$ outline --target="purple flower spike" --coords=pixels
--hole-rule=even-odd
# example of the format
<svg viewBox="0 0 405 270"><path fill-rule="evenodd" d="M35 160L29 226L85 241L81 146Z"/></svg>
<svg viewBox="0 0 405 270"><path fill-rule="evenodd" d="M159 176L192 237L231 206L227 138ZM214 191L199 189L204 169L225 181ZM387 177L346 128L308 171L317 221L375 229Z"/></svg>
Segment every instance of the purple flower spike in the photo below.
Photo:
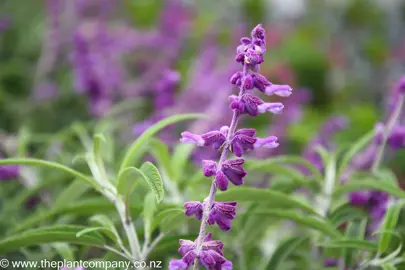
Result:
<svg viewBox="0 0 405 270"><path fill-rule="evenodd" d="M274 95L274 94L281 97L287 97L291 95L292 93L292 88L288 85L279 85L273 84L271 85L266 87L264 92L268 95Z"/></svg>
<svg viewBox="0 0 405 270"><path fill-rule="evenodd" d="M231 148L231 150L236 156L241 157L244 151L252 150L254 148L253 146L256 141L254 137L256 133L256 129L240 129L234 133L230 142Z"/></svg>
<svg viewBox="0 0 405 270"><path fill-rule="evenodd" d="M211 131L206 133L202 135L197 135L187 131L181 133L182 137L180 141L184 143L194 143L198 146L211 146L215 149L217 150L218 149L222 146L226 139L227 129L228 131L227 127L222 127L220 131Z"/></svg>
<svg viewBox="0 0 405 270"><path fill-rule="evenodd" d="M182 260L171 260L169 264L169 270L185 270L189 269L189 266Z"/></svg>
<svg viewBox="0 0 405 270"><path fill-rule="evenodd" d="M188 216L193 216L193 215L198 219L196 220L201 220L203 213L203 205L201 202L195 201L191 201L193 202L188 202L184 203L185 211L185 215Z"/></svg>
<svg viewBox="0 0 405 270"><path fill-rule="evenodd" d="M225 175L222 171L218 171L216 174L216 184L221 191L223 191L227 190L228 186L228 180L227 180Z"/></svg>
<svg viewBox="0 0 405 270"><path fill-rule="evenodd" d="M236 208L237 202L214 202L214 203L209 215L208 222L211 225L217 223L220 229L224 231L229 231L231 227L231 220L235 219L236 213Z"/></svg>
<svg viewBox="0 0 405 270"><path fill-rule="evenodd" d="M274 148L278 147L279 144L277 142L278 138L275 136L270 136L266 138L256 138L256 141L253 146L255 149L263 147L268 148Z"/></svg>
<svg viewBox="0 0 405 270"><path fill-rule="evenodd" d="M358 192L353 192L349 194L349 198L350 202L353 206L365 206L367 205L370 198L370 192L368 191L356 191Z"/></svg>
<svg viewBox="0 0 405 270"><path fill-rule="evenodd" d="M238 158L239 159L228 160L223 163L222 168L223 173L225 174L229 181L231 181L234 185L238 186L243 184L244 183L243 179L246 175L246 171L243 169L244 159Z"/></svg>
<svg viewBox="0 0 405 270"><path fill-rule="evenodd" d="M204 176L209 177L215 175L217 170L217 166L215 161L209 160L204 160L202 161L203 165L203 170Z"/></svg>
<svg viewBox="0 0 405 270"><path fill-rule="evenodd" d="M263 114L264 113L268 111L272 112L274 114L278 114L282 113L283 109L284 109L284 105L281 103L277 102L275 103L264 103L258 106L257 105L258 111L258 112Z"/></svg>

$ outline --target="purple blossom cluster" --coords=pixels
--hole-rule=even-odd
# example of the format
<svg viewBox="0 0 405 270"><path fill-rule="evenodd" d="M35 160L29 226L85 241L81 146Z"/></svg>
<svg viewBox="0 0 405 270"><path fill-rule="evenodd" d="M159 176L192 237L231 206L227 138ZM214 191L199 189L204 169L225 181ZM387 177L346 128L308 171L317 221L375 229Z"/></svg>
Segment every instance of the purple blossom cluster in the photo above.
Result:
<svg viewBox="0 0 405 270"><path fill-rule="evenodd" d="M218 162L207 160L202 161L204 176L213 178L209 195L203 202L185 202L185 215L194 216L201 221L199 236L195 241L180 240L180 246L179 253L183 256L181 260L171 260L169 270L188 270L193 264L195 270L204 265L205 269L223 270L232 269L232 263L223 256L223 242L216 240L212 240L212 233L206 233L207 224L217 224L220 229L224 231L230 230L232 221L236 215L237 202L218 202L214 200L217 188L223 191L228 190L229 181L236 186L242 185L247 174L243 167L244 159L240 157L248 151L262 147L273 148L278 147L277 137L273 136L262 138L256 137L256 129L237 129L237 125L241 115L246 114L253 116L269 111L276 114L280 113L284 107L282 103L266 103L252 93L254 88L268 95L276 95L287 98L292 92L291 86L283 85L275 85L268 81L265 77L258 73L260 69L260 65L264 60L263 55L266 50L265 45L265 31L259 23L251 32L251 38L245 37L241 38L241 44L237 49L236 61L242 65L242 72L236 72L230 79L231 84L238 86L240 90L238 95L229 96L230 108L234 111L230 126L224 126L219 129L199 135L186 131L182 133L181 141L185 143L193 143L199 146L209 147L220 152L220 158ZM227 157L229 152L234 153L237 158L231 159Z"/></svg>

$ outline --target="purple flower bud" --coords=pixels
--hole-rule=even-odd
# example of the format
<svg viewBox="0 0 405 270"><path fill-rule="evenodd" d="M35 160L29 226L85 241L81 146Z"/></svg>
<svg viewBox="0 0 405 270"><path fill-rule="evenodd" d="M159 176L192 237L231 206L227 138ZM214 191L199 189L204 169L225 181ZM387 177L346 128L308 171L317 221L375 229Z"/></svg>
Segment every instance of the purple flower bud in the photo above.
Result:
<svg viewBox="0 0 405 270"><path fill-rule="evenodd" d="M236 208L237 202L214 202L209 215L208 222L211 225L217 223L220 229L224 231L229 231L231 227L231 220L235 219L236 213Z"/></svg>
<svg viewBox="0 0 405 270"><path fill-rule="evenodd" d="M226 262L226 259L222 255L223 243L220 241L212 240L212 234L208 233L204 239L204 241L198 255L195 249L196 249L196 241L185 240L181 239L180 244L179 253L183 256L182 261L187 264L188 267L193 264L197 256L199 257L200 263L208 269L211 269L216 266L220 266ZM182 265L177 262L173 265Z"/></svg>
<svg viewBox="0 0 405 270"><path fill-rule="evenodd" d="M395 126L392 130L387 140L387 142L390 146L392 148L395 150L397 150L405 147L405 126Z"/></svg>
<svg viewBox="0 0 405 270"><path fill-rule="evenodd" d="M206 133L202 135L197 135L187 131L181 133L182 137L180 141L184 143L194 143L198 146L212 146L216 150L220 148L225 141L226 139L226 135L227 129L223 126L220 131L211 131Z"/></svg>
<svg viewBox="0 0 405 270"><path fill-rule="evenodd" d="M243 63L245 59L245 54L243 53L238 53L235 59L235 61L239 63Z"/></svg>
<svg viewBox="0 0 405 270"><path fill-rule="evenodd" d="M226 178L225 174L221 171L217 171L216 176L216 184L221 191L223 191L227 190L228 186L228 180Z"/></svg>
<svg viewBox="0 0 405 270"><path fill-rule="evenodd" d="M18 165L1 165L0 168L0 180L10 180L15 178L19 176L19 173L20 169Z"/></svg>
<svg viewBox="0 0 405 270"><path fill-rule="evenodd" d="M268 95L273 95L273 94L277 95L281 97L287 97L291 95L292 93L292 88L288 85L279 85L273 84L271 85L266 87L264 92Z"/></svg>
<svg viewBox="0 0 405 270"><path fill-rule="evenodd" d="M262 75L257 73L252 75L254 80L254 85L259 91L264 92L265 92L266 88L267 87L271 85L271 83Z"/></svg>
<svg viewBox="0 0 405 270"><path fill-rule="evenodd" d="M246 64L248 64L253 66L258 65L264 62L264 60L261 54L259 54L256 50L250 49L245 53L245 55L244 60Z"/></svg>
<svg viewBox="0 0 405 270"><path fill-rule="evenodd" d="M203 165L203 170L204 176L209 177L215 175L217 170L217 166L215 161L209 160L204 160L202 161Z"/></svg>
<svg viewBox="0 0 405 270"><path fill-rule="evenodd" d="M243 178L246 176L246 172L243 168L244 160L245 159L239 158L231 160L227 160L223 163L222 168L222 172L225 174L229 181L231 181L234 185L238 186L243 184L244 182Z"/></svg>
<svg viewBox="0 0 405 270"><path fill-rule="evenodd" d="M199 220L201 220L203 213L203 205L201 202L195 201L191 201L193 202L188 202L184 203L185 211L185 215L188 216L193 216L193 215Z"/></svg>
<svg viewBox="0 0 405 270"><path fill-rule="evenodd" d="M240 40L240 41L243 45L247 45L251 44L252 40L250 38L246 37L242 37Z"/></svg>
<svg viewBox="0 0 405 270"><path fill-rule="evenodd" d="M251 34L253 38L261 40L263 40L264 42L265 38L265 31L261 24L259 24L252 30Z"/></svg>
<svg viewBox="0 0 405 270"><path fill-rule="evenodd" d="M262 100L254 95L249 94L245 94L241 97L238 97L232 94L229 98L230 104L230 108L236 110L240 113L243 114L247 113L251 116L256 116L260 113L264 113L268 111L277 114L281 113L284 107L282 103L266 103Z"/></svg>
<svg viewBox="0 0 405 270"><path fill-rule="evenodd" d="M324 261L324 266L327 267L334 267L338 265L338 261L337 260L332 258L329 258Z"/></svg>
<svg viewBox="0 0 405 270"><path fill-rule="evenodd" d="M169 270L186 270L190 267L182 260L171 260L169 264Z"/></svg>
<svg viewBox="0 0 405 270"><path fill-rule="evenodd" d="M253 89L254 85L253 77L249 74L246 77L245 75L244 84L244 89L249 90Z"/></svg>
<svg viewBox="0 0 405 270"><path fill-rule="evenodd" d="M253 148L255 148L255 149L263 147L268 148L274 148L278 147L279 143L278 145L277 140L278 138L274 136L270 136L266 138L256 138L256 142L254 143Z"/></svg>
<svg viewBox="0 0 405 270"><path fill-rule="evenodd" d="M365 206L368 204L370 197L370 192L368 191L356 191L358 192L353 192L349 194L349 200L352 206Z"/></svg>
<svg viewBox="0 0 405 270"><path fill-rule="evenodd" d="M235 73L234 73L230 79L230 82L235 85L238 86L242 85L241 84L242 72L237 72Z"/></svg>
<svg viewBox="0 0 405 270"><path fill-rule="evenodd" d="M256 140L254 137L256 133L256 129L240 129L234 133L230 142L231 148L231 150L236 156L241 157L244 151L252 150L254 148L253 145L255 144Z"/></svg>

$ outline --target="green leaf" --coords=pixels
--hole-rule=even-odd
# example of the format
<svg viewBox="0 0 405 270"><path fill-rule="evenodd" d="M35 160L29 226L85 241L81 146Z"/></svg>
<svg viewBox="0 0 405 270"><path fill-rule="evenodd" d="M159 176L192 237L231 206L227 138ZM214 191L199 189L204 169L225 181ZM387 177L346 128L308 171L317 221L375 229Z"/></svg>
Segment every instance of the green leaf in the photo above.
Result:
<svg viewBox="0 0 405 270"><path fill-rule="evenodd" d="M177 145L174 149L174 152L172 156L171 162L171 166L173 169L173 177L175 181L178 181L184 177L182 175L185 170L186 165L189 161L192 150L196 147L192 144L186 144L182 143Z"/></svg>
<svg viewBox="0 0 405 270"><path fill-rule="evenodd" d="M162 129L169 125L175 124L176 123L182 121L200 118L205 117L204 115L200 114L178 114L180 115L175 115L164 119L155 124L147 129L142 135L138 137L128 150L122 161L119 172L123 171L123 170L131 165L135 156L142 146L146 144L147 140L148 140L158 132Z"/></svg>
<svg viewBox="0 0 405 270"><path fill-rule="evenodd" d="M106 230L108 230L107 228L103 227L89 227L91 228L86 228L76 233L76 237L80 237L91 232Z"/></svg>
<svg viewBox="0 0 405 270"><path fill-rule="evenodd" d="M54 204L54 208L63 207L63 206L72 202L76 202L78 198L89 190L89 186L84 184L83 182L79 180L75 180L66 188L60 193Z"/></svg>
<svg viewBox="0 0 405 270"><path fill-rule="evenodd" d="M112 221L109 217L105 215L100 214L91 217L90 220L91 221L100 225L104 228L106 229L105 234L116 243L120 245L122 244L122 241L119 234Z"/></svg>
<svg viewBox="0 0 405 270"><path fill-rule="evenodd" d="M379 231L380 231L381 235L378 246L378 250L380 253L384 253L388 248L390 244L392 236L392 232L394 232L396 228L401 210L405 203L405 201L402 200L393 204L388 208L386 213L384 219L383 223Z"/></svg>
<svg viewBox="0 0 405 270"><path fill-rule="evenodd" d="M158 213L154 219L152 227L152 231L153 230L159 226L159 224L163 224L165 221L169 220L174 219L181 214L184 215L184 210L180 208L168 208L170 209L166 209Z"/></svg>
<svg viewBox="0 0 405 270"><path fill-rule="evenodd" d="M336 187L333 196L338 197L350 192L356 191L367 190L373 190L382 191L392 195L393 196L399 198L405 198L405 193L401 189L394 185L380 181L377 181L373 179L365 179L352 181Z"/></svg>
<svg viewBox="0 0 405 270"><path fill-rule="evenodd" d="M64 243L53 243L52 245L55 249L61 256L64 259L70 261L74 261L74 255L73 251L69 245L70 244Z"/></svg>
<svg viewBox="0 0 405 270"><path fill-rule="evenodd" d="M329 219L332 224L336 227L337 227L349 221L357 219L362 219L367 217L367 215L364 210L357 208L353 207L348 204L346 204L336 209L330 214Z"/></svg>
<svg viewBox="0 0 405 270"><path fill-rule="evenodd" d="M101 134L95 134L93 138L93 153L96 158L100 158L102 157L101 146L104 141L105 144L106 140L105 137Z"/></svg>
<svg viewBox="0 0 405 270"><path fill-rule="evenodd" d="M158 203L161 202L164 196L164 192L163 181L158 170L153 164L149 162L144 162L146 163L143 163L140 169L146 177L144 178L155 196Z"/></svg>
<svg viewBox="0 0 405 270"><path fill-rule="evenodd" d="M144 204L144 208L143 212L144 218L144 229L145 239L150 239L151 234L152 230L152 224L154 216L156 209L156 204L155 197L153 193L148 193L145 197Z"/></svg>
<svg viewBox="0 0 405 270"><path fill-rule="evenodd" d="M305 216L294 211L282 209L272 209L270 210L263 210L254 212L251 214L259 215L268 216L291 220L297 223L308 227L318 231L324 234L333 238L339 238L343 235L337 230L335 228L332 224L328 223L328 221L306 215Z"/></svg>
<svg viewBox="0 0 405 270"><path fill-rule="evenodd" d="M95 232L91 232L86 234L81 237L76 237L77 233L87 228L82 226L62 225L58 225L56 226L39 228L37 229L29 230L7 238L0 241L0 254L6 254L12 251L31 246L44 244L49 243L61 242L68 243L83 245L98 246L104 246L104 240L101 235Z"/></svg>
<svg viewBox="0 0 405 270"><path fill-rule="evenodd" d="M270 165L277 164L285 165L288 164L296 164L301 165L307 168L313 175L318 182L321 183L323 182L323 177L322 175L314 165L305 159L299 156L279 156L271 158L264 160L260 160L252 159L246 160L246 162L250 162L252 165L251 169L255 169L264 168Z"/></svg>
<svg viewBox="0 0 405 270"><path fill-rule="evenodd" d="M362 250L376 251L377 250L377 246L375 243L364 240L344 239L340 239L342 240L335 240L329 241L325 243L319 244L320 246L328 248L339 248L343 249L348 248L352 248Z"/></svg>
<svg viewBox="0 0 405 270"><path fill-rule="evenodd" d="M279 245L273 254L269 263L269 264L264 266L266 270L267 269L275 270L280 269L282 263L287 259L289 255L295 251L302 243L308 239L307 237L293 237L289 239L288 239Z"/></svg>
<svg viewBox="0 0 405 270"><path fill-rule="evenodd" d="M288 207L293 208L298 208L306 211L310 213L316 214L316 211L309 205L291 197L283 193L276 191L246 187L239 187L235 188L231 188L225 192L216 195L216 201L226 201L251 202L262 202L278 208Z"/></svg>
<svg viewBox="0 0 405 270"><path fill-rule="evenodd" d="M170 179L174 179L173 168L171 165L171 156L169 152L169 150L165 143L157 139L152 138L149 143L150 147L148 147L149 151L156 160L158 165L159 165L159 168L163 169Z"/></svg>
<svg viewBox="0 0 405 270"><path fill-rule="evenodd" d="M353 220L349 222L345 233L345 237L349 239L363 241L366 231L368 218L366 217L358 220ZM353 263L353 259L357 257L359 253L359 249L348 248L344 248L342 252L345 264L347 267L351 267Z"/></svg>
<svg viewBox="0 0 405 270"><path fill-rule="evenodd" d="M372 130L359 139L357 142L355 142L345 154L342 158L339 164L336 178L338 179L352 159L360 150L362 150L375 135L375 131L373 130Z"/></svg>
<svg viewBox="0 0 405 270"><path fill-rule="evenodd" d="M395 270L397 269L394 265L390 263L386 263L386 264L381 265L382 269L385 270Z"/></svg>
<svg viewBox="0 0 405 270"><path fill-rule="evenodd" d="M139 182L135 180L140 177L147 181L146 176L143 172L138 169L134 167L127 167L127 168L120 172L118 176L117 185L117 189L118 193L122 195L127 196L131 194L137 182Z"/></svg>
<svg viewBox="0 0 405 270"><path fill-rule="evenodd" d="M4 165L17 164L21 165L42 166L57 169L65 172L73 176L83 180L85 181L97 189L98 189L98 185L89 177L77 171L58 163L43 160L31 158L12 158L10 159L1 159L0 161L0 165Z"/></svg>

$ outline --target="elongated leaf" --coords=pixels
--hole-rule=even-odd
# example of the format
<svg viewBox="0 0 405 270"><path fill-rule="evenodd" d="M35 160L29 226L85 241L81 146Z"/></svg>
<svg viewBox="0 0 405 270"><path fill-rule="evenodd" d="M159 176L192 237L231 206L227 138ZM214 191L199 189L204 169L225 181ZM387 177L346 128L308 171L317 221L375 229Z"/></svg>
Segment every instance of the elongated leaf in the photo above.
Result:
<svg viewBox="0 0 405 270"><path fill-rule="evenodd" d="M156 206L155 197L153 193L148 193L146 197L145 195L144 206L143 214L144 216L144 229L145 239L149 239L151 235L153 218L156 210Z"/></svg>
<svg viewBox="0 0 405 270"><path fill-rule="evenodd" d="M395 270L397 269L394 265L390 263L386 263L386 264L381 265L381 268L384 270Z"/></svg>
<svg viewBox="0 0 405 270"><path fill-rule="evenodd" d="M306 216L290 210L280 209L273 209L269 210L262 210L254 212L251 214L259 215L276 217L278 218L291 220L295 222L313 229L333 238L338 238L342 237L342 234L334 228L334 226L326 221L321 219L306 215Z"/></svg>
<svg viewBox="0 0 405 270"><path fill-rule="evenodd" d="M74 254L72 248L68 245L70 244L64 243L53 243L52 245L55 249L61 256L61 257L65 259L65 260L74 261Z"/></svg>
<svg viewBox="0 0 405 270"><path fill-rule="evenodd" d="M189 161L192 151L195 147L194 145L190 144L185 144L181 143L183 144L179 144L175 147L173 155L171 161L171 165L173 169L173 176L174 180L178 181L182 178L182 174L185 170L185 166Z"/></svg>
<svg viewBox="0 0 405 270"><path fill-rule="evenodd" d="M108 230L107 228L103 227L88 227L90 228L86 228L76 233L76 237L80 237L91 232L106 230Z"/></svg>
<svg viewBox="0 0 405 270"><path fill-rule="evenodd" d="M138 169L134 167L128 167L119 173L117 183L117 189L118 193L122 195L127 196L131 194L134 188L134 186L139 178L143 178L146 182L146 176L143 172Z"/></svg>
<svg viewBox="0 0 405 270"><path fill-rule="evenodd" d="M138 137L128 150L121 164L119 172L130 166L133 161L133 159L137 152L147 141L149 139L162 129L169 125L175 124L176 123L182 121L201 118L205 116L201 114L178 114L180 115L175 115L164 119L155 124L147 129L140 137Z"/></svg>
<svg viewBox="0 0 405 270"><path fill-rule="evenodd" d="M104 229L105 227L104 233L111 239L116 243L118 243L120 246L122 243L122 241L119 234L112 221L109 217L105 215L100 214L91 217L90 220L91 221L98 224L103 226Z"/></svg>
<svg viewBox="0 0 405 270"><path fill-rule="evenodd" d="M171 166L171 159L169 150L165 143L157 139L151 138L149 144L149 151L153 156L156 160L159 167L159 168L163 169L170 179L174 178L173 170L173 166Z"/></svg>
<svg viewBox="0 0 405 270"><path fill-rule="evenodd" d="M322 175L314 165L305 159L299 156L279 156L264 160L260 160L252 159L245 161L250 163L251 161L252 165L251 169L255 169L264 168L267 166L274 164L279 164L283 165L290 164L296 164L301 165L307 168L314 176L316 180L320 183L322 183L323 179Z"/></svg>
<svg viewBox="0 0 405 270"><path fill-rule="evenodd" d="M349 221L357 219L362 219L367 217L367 215L364 210L350 206L349 204L345 204L332 212L330 215L329 219L331 223L335 225L336 227Z"/></svg>
<svg viewBox="0 0 405 270"><path fill-rule="evenodd" d="M324 247L331 248L342 248L340 249L348 248L352 248L362 250L376 251L377 250L377 246L375 243L364 240L343 239L341 240L335 240L329 241L325 243L319 245Z"/></svg>
<svg viewBox="0 0 405 270"><path fill-rule="evenodd" d="M97 160L102 158L101 145L106 142L106 141L105 137L101 134L96 134L93 139L93 153Z"/></svg>
<svg viewBox="0 0 405 270"><path fill-rule="evenodd" d="M266 267L266 269L270 269L275 270L279 269L283 270L280 267L282 263L286 260L291 253L296 250L297 247L305 241L307 240L307 237L293 237L289 239L288 239L279 245L275 252L273 254L269 263Z"/></svg>
<svg viewBox="0 0 405 270"><path fill-rule="evenodd" d="M149 162L145 162L141 167L140 169L146 177L145 179L147 182L152 191L156 198L157 202L163 201L162 200L164 196L164 192L163 181L160 174L158 170L153 164Z"/></svg>
<svg viewBox="0 0 405 270"><path fill-rule="evenodd" d="M366 179L362 180L352 181L337 187L336 188L333 195L336 197L341 196L347 193L355 191L366 190L373 190L382 191L392 195L393 196L399 198L405 198L405 192L396 186L391 184L380 181L377 181L373 179Z"/></svg>
<svg viewBox="0 0 405 270"><path fill-rule="evenodd" d="M184 210L180 208L168 208L170 209L166 209L158 213L154 219L152 227L152 231L153 230L159 226L159 224L160 224L164 223L162 222L168 219L173 219L179 215L180 214L184 215Z"/></svg>
<svg viewBox="0 0 405 270"><path fill-rule="evenodd" d="M91 232L86 234L81 237L76 237L77 233L85 229L86 227L79 226L65 225L59 225L57 226L47 227L26 231L23 233L9 237L0 241L0 254L7 254L8 252L35 245L39 245L49 243L60 242L76 244L82 245L99 246L104 246L104 240L100 234L95 232Z"/></svg>
<svg viewBox="0 0 405 270"><path fill-rule="evenodd" d="M358 240L363 241L366 231L368 218L366 216L365 218L357 220L353 220L349 222L345 233L345 237L348 239L354 240ZM354 258L357 258L359 251L358 249L348 248L344 248L342 252L345 264L348 268L352 266L354 262L353 263Z"/></svg>
<svg viewBox="0 0 405 270"><path fill-rule="evenodd" d="M85 181L97 189L98 189L98 185L89 177L81 173L63 165L58 163L43 160L31 158L12 158L10 159L1 159L0 161L0 165L4 165L17 164L21 165L42 166L60 170Z"/></svg>
<svg viewBox="0 0 405 270"><path fill-rule="evenodd" d="M336 178L338 179L352 159L360 150L362 150L375 135L374 129L362 137L356 142L355 142L342 158L340 163L339 164Z"/></svg>
<svg viewBox="0 0 405 270"><path fill-rule="evenodd" d="M298 208L307 211L307 212L316 214L316 211L309 205L280 192L269 190L252 188L250 187L239 187L235 188L232 188L222 193L216 194L216 200L221 201L226 201L251 202L263 202L276 207L281 208L285 207Z"/></svg>
<svg viewBox="0 0 405 270"><path fill-rule="evenodd" d="M402 200L392 205L387 209L381 229L380 228L381 235L378 246L378 250L380 253L384 253L388 248L392 237L392 232L394 232L396 228L401 210L405 203L405 201Z"/></svg>
<svg viewBox="0 0 405 270"><path fill-rule="evenodd" d="M61 207L75 201L82 195L89 190L90 187L79 180L75 180L66 188L60 193L54 204L54 208Z"/></svg>

